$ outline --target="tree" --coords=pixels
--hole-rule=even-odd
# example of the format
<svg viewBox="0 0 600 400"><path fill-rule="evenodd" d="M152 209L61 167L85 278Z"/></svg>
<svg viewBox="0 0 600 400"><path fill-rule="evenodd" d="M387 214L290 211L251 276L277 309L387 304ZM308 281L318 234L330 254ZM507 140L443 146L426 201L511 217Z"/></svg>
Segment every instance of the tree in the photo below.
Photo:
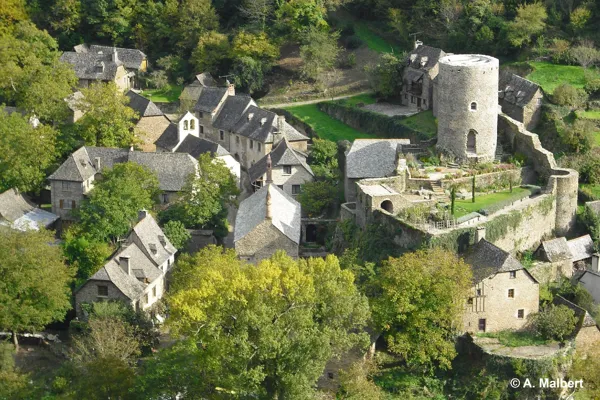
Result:
<svg viewBox="0 0 600 400"><path fill-rule="evenodd" d="M166 223L162 228L165 234L169 240L178 250L182 250L186 247L187 243L191 237L191 235L185 227L185 225L180 221L175 220L171 220Z"/></svg>
<svg viewBox="0 0 600 400"><path fill-rule="evenodd" d="M571 12L569 17L570 21L570 26L574 32L579 32L583 30L589 21L592 15L591 10L584 5L577 8Z"/></svg>
<svg viewBox="0 0 600 400"><path fill-rule="evenodd" d="M564 83L557 86L552 94L552 101L557 104L577 108L587 100L587 96L583 89L579 89L572 86L566 83Z"/></svg>
<svg viewBox="0 0 600 400"><path fill-rule="evenodd" d="M560 135L563 142L571 152L580 153L586 153L591 149L595 142L594 135L596 131L596 125L590 121L577 119L573 124L565 126Z"/></svg>
<svg viewBox="0 0 600 400"><path fill-rule="evenodd" d="M169 84L168 78L166 72L162 70L155 70L150 73L149 81L153 87L161 90L167 88Z"/></svg>
<svg viewBox="0 0 600 400"><path fill-rule="evenodd" d="M243 31L240 31L232 40L231 52L234 59L238 59L244 57L250 57L256 60L259 60L269 65L276 61L279 56L279 48L271 42L265 33L255 34Z"/></svg>
<svg viewBox="0 0 600 400"><path fill-rule="evenodd" d="M337 258L331 255L324 259L309 259L295 260L281 253L254 266L237 259L234 251L210 246L192 256L182 255L174 272L168 303L171 313L167 323L174 335L188 338L199 346L187 346L185 353L190 361L184 368L174 366L167 369L178 378L164 381L187 381L180 376L186 374L192 384L169 389L211 397L209 393L199 391L217 387L241 397L278 398L304 398L311 393L328 360L357 345L366 345L366 334L361 333L368 317L366 300L353 284L354 277L350 272L341 270ZM195 389L194 384L203 385Z"/></svg>
<svg viewBox="0 0 600 400"><path fill-rule="evenodd" d="M593 44L582 44L571 49L570 52L573 57L583 68L587 68L597 63L600 59L600 51L593 47Z"/></svg>
<svg viewBox="0 0 600 400"><path fill-rule="evenodd" d="M11 188L16 188L21 191L38 191L46 178L46 170L56 158L56 138L57 134L55 130L45 125L39 125L36 129L30 124L28 118L15 112L10 115L0 109L0 151L2 155L0 162L0 193Z"/></svg>
<svg viewBox="0 0 600 400"><path fill-rule="evenodd" d="M312 182L307 182L302 185L302 190L299 196L299 200L302 206L302 210L310 216L318 216L324 213L329 208L336 204L338 199L338 188L329 181L316 181Z"/></svg>
<svg viewBox="0 0 600 400"><path fill-rule="evenodd" d="M197 71L210 72L217 75L221 71L227 71L226 67L230 61L231 54L229 41L226 35L213 31L209 31L204 33L200 36L196 46L192 54L191 61Z"/></svg>
<svg viewBox="0 0 600 400"><path fill-rule="evenodd" d="M402 86L402 77L405 63L398 57L392 54L382 54L377 64L368 67L367 71L370 85L374 92L380 96L387 98L398 95Z"/></svg>
<svg viewBox="0 0 600 400"><path fill-rule="evenodd" d="M71 292L69 287L75 271L65 265L60 247L54 244L54 236L49 232L43 231L29 231L23 232L10 229L2 229L0 233L0 277L0 305L0 330L13 332L13 339L16 346L18 345L17 332L41 330L51 322L61 320L71 307Z"/></svg>
<svg viewBox="0 0 600 400"><path fill-rule="evenodd" d="M104 242L89 236L80 230L78 226L73 226L66 231L62 245L64 255L67 261L76 271L76 280L73 287L78 287L103 266L105 261L112 252L111 246Z"/></svg>
<svg viewBox="0 0 600 400"><path fill-rule="evenodd" d="M436 367L447 369L451 367L451 361L455 357L454 336L461 320L464 309L464 302L471 284L471 268L453 253L439 248L434 248L405 254L399 258L392 258L383 262L376 284L376 295L371 300L373 315L376 326L384 335L390 351L402 357L409 366L419 366L430 369Z"/></svg>
<svg viewBox="0 0 600 400"><path fill-rule="evenodd" d="M546 26L545 21L547 18L547 14L545 6L542 2L535 2L537 3L524 4L518 7L517 11L517 15L514 20L508 24L508 36L510 43L516 47L520 47L529 43L530 43L533 37L543 32Z"/></svg>
<svg viewBox="0 0 600 400"><path fill-rule="evenodd" d="M4 342L0 342L0 399L25 399L29 393L28 382L28 376L19 372L15 365L14 355L15 351L15 348L12 344Z"/></svg>
<svg viewBox="0 0 600 400"><path fill-rule="evenodd" d="M127 106L129 98L118 91L114 82L108 83L94 83L88 88L81 89L83 96L77 103L77 108L86 114L76 122L76 130L80 139L88 146L121 147L131 146L135 141L133 129L135 125L134 120L138 115L133 109Z"/></svg>
<svg viewBox="0 0 600 400"><path fill-rule="evenodd" d="M312 28L307 31L304 35L300 49L300 55L303 61L302 74L307 78L317 80L323 71L332 68L340 52L337 42L339 38L339 33L335 32L329 33L320 29Z"/></svg>
<svg viewBox="0 0 600 400"><path fill-rule="evenodd" d="M143 209L150 210L158 202L159 186L158 179L154 173L145 167L135 163L129 162L117 164L111 169L103 170L103 179L97 182L87 198L83 201L78 209L74 211L78 221L78 232L94 240L105 242L114 241L127 234L137 220L139 211Z"/></svg>
<svg viewBox="0 0 600 400"><path fill-rule="evenodd" d="M250 57L245 56L240 58L236 59L231 73L233 76L233 82L235 86L241 89L245 92L252 94L263 88L264 84L264 78L265 72L263 63Z"/></svg>
<svg viewBox="0 0 600 400"><path fill-rule="evenodd" d="M176 30L180 39L179 45L187 55L199 42L205 33L215 30L219 28L218 17L214 8L209 0L182 0L178 7L178 20ZM204 72L204 69L199 70Z"/></svg>
<svg viewBox="0 0 600 400"><path fill-rule="evenodd" d="M2 5L0 8L0 35L1 35L10 29L16 22L26 20L27 18L26 5L24 0L3 0Z"/></svg>
<svg viewBox="0 0 600 400"><path fill-rule="evenodd" d="M80 25L82 16L81 13L81 0L57 0L54 4L51 9L52 18L50 24L55 31L63 32L68 34L77 30Z"/></svg>
<svg viewBox="0 0 600 400"><path fill-rule="evenodd" d="M279 6L275 11L276 22L275 24L276 28L285 35L288 35L297 40L299 39L306 43L311 42L305 38L312 31L321 31L326 36L329 27L326 21L326 8L321 0L291 0L289 1L281 2Z"/></svg>
<svg viewBox="0 0 600 400"><path fill-rule="evenodd" d="M308 161L316 177L327 179L333 179L338 178L339 174L338 161L337 154L338 156L338 148L335 142L323 139L316 139L315 137L308 159Z"/></svg>
<svg viewBox="0 0 600 400"><path fill-rule="evenodd" d="M348 400L380 400L385 398L383 390L373 382L372 377L377 372L377 368L372 360L364 360L355 362L348 370L340 372L340 391L341 398Z"/></svg>
<svg viewBox="0 0 600 400"><path fill-rule="evenodd" d="M532 314L531 319L532 327L536 333L545 339L550 340L557 340L561 342L568 336L573 333L577 320L574 311L568 307L563 305L551 305L537 314Z"/></svg>
<svg viewBox="0 0 600 400"><path fill-rule="evenodd" d="M273 0L245 0L240 8L241 13L248 21L251 28L264 32L268 21L272 15L273 11Z"/></svg>

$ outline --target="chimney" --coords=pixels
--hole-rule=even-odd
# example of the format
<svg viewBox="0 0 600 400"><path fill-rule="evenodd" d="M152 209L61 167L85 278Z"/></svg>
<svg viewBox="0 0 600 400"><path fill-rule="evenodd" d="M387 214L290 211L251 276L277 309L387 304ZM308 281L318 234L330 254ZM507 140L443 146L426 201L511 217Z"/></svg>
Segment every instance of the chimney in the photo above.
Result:
<svg viewBox="0 0 600 400"><path fill-rule="evenodd" d="M234 84L233 84L228 81L227 82L227 92L228 96L235 96L235 88Z"/></svg>
<svg viewBox="0 0 600 400"><path fill-rule="evenodd" d="M600 253L594 253L592 256L591 270L596 273L600 272L599 269Z"/></svg>
<svg viewBox="0 0 600 400"><path fill-rule="evenodd" d="M254 115L254 113L248 113L247 119L249 120L247 121L251 121L253 119Z"/></svg>
<svg viewBox="0 0 600 400"><path fill-rule="evenodd" d="M271 185L269 184L273 183L272 176L272 162L270 154L270 152L267 156L267 172L266 185Z"/></svg>
<svg viewBox="0 0 600 400"><path fill-rule="evenodd" d="M266 117L262 118L261 117L260 124L262 126L266 123L267 119Z"/></svg>
<svg viewBox="0 0 600 400"><path fill-rule="evenodd" d="M486 229L484 226L479 226L478 228L477 226L475 237L475 243L477 243L483 239L485 239Z"/></svg>
<svg viewBox="0 0 600 400"><path fill-rule="evenodd" d="M120 62L119 61L117 50L116 46L115 48L114 46L112 56L112 61L116 63Z"/></svg>
<svg viewBox="0 0 600 400"><path fill-rule="evenodd" d="M420 46L423 45L423 42L419 40L415 40L414 45L414 49L416 49Z"/></svg>
<svg viewBox="0 0 600 400"><path fill-rule="evenodd" d="M144 219L148 214L147 210L143 209L139 211L138 212L138 221L140 221Z"/></svg>
<svg viewBox="0 0 600 400"><path fill-rule="evenodd" d="M131 275L131 269L130 260L130 256L126 255L123 255L119 257L119 264L122 269L127 275Z"/></svg>
<svg viewBox="0 0 600 400"><path fill-rule="evenodd" d="M96 172L100 172L101 170L101 158L99 157L95 157L95 161L94 166L96 170Z"/></svg>
<svg viewBox="0 0 600 400"><path fill-rule="evenodd" d="M283 132L284 127L285 123L285 116L281 115L278 115L277 118L277 128L279 132Z"/></svg>
<svg viewBox="0 0 600 400"><path fill-rule="evenodd" d="M271 188L271 186L269 185L267 186L266 203L266 219L272 220L272 201L270 192Z"/></svg>

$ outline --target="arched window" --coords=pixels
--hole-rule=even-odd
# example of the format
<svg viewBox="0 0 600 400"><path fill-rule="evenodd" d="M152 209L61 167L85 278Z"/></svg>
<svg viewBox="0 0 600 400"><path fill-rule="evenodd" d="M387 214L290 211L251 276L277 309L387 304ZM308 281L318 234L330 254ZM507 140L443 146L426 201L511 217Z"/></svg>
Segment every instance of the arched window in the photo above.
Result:
<svg viewBox="0 0 600 400"><path fill-rule="evenodd" d="M477 132L476 131L471 129L468 133L467 138L467 152L474 153L476 153L476 136Z"/></svg>
<svg viewBox="0 0 600 400"><path fill-rule="evenodd" d="M183 129L186 130L188 130L188 121L186 121L188 120L184 121L183 125Z"/></svg>
<svg viewBox="0 0 600 400"><path fill-rule="evenodd" d="M195 121L196 120L192 119L190 121L190 129L193 130L195 129Z"/></svg>
<svg viewBox="0 0 600 400"><path fill-rule="evenodd" d="M475 102L471 102L470 106L470 110L473 111L477 110L477 103Z"/></svg>

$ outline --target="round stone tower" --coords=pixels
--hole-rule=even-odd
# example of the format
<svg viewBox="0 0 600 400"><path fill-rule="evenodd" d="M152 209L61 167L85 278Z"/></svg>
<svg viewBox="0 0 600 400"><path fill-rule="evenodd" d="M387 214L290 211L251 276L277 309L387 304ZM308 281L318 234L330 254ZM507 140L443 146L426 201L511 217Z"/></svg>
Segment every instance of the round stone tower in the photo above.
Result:
<svg viewBox="0 0 600 400"><path fill-rule="evenodd" d="M461 162L482 162L493 161L495 157L497 140L498 96L499 60L491 56L463 54L445 56L439 60L439 73L436 80L436 104L438 124L438 148L452 154Z"/></svg>

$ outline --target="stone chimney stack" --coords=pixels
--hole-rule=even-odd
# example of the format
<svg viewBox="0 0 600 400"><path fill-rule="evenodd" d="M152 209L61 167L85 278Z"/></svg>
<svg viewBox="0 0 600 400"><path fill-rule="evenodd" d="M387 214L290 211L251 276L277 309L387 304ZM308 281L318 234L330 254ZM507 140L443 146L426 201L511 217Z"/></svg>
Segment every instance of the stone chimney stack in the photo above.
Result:
<svg viewBox="0 0 600 400"><path fill-rule="evenodd" d="M477 226L475 237L475 243L477 243L483 239L485 239L486 232L486 228L483 226L479 226L478 228Z"/></svg>
<svg viewBox="0 0 600 400"><path fill-rule="evenodd" d="M270 192L271 188L270 183L267 187L266 202L266 219L271 220L272 218L272 203L271 194Z"/></svg>
<svg viewBox="0 0 600 400"><path fill-rule="evenodd" d="M138 221L140 221L144 219L148 214L147 210L143 209L139 211L138 212Z"/></svg>
<svg viewBox="0 0 600 400"><path fill-rule="evenodd" d="M96 157L95 159L94 166L96 170L96 172L101 172L101 159L100 157Z"/></svg>
<svg viewBox="0 0 600 400"><path fill-rule="evenodd" d="M131 269L130 260L130 256L126 255L123 255L119 257L119 264L122 269L127 275L131 275Z"/></svg>
<svg viewBox="0 0 600 400"><path fill-rule="evenodd" d="M271 185L269 184L273 183L272 176L272 162L270 154L270 152L267 156L267 172L266 185Z"/></svg>
<svg viewBox="0 0 600 400"><path fill-rule="evenodd" d="M277 118L277 128L280 133L283 132L286 119L285 120L285 116L281 115L278 115Z"/></svg>
<svg viewBox="0 0 600 400"><path fill-rule="evenodd" d="M235 96L235 88L234 84L227 81L227 92L228 96Z"/></svg>
<svg viewBox="0 0 600 400"><path fill-rule="evenodd" d="M594 253L592 256L591 270L596 273L600 272L599 269L600 253Z"/></svg>

